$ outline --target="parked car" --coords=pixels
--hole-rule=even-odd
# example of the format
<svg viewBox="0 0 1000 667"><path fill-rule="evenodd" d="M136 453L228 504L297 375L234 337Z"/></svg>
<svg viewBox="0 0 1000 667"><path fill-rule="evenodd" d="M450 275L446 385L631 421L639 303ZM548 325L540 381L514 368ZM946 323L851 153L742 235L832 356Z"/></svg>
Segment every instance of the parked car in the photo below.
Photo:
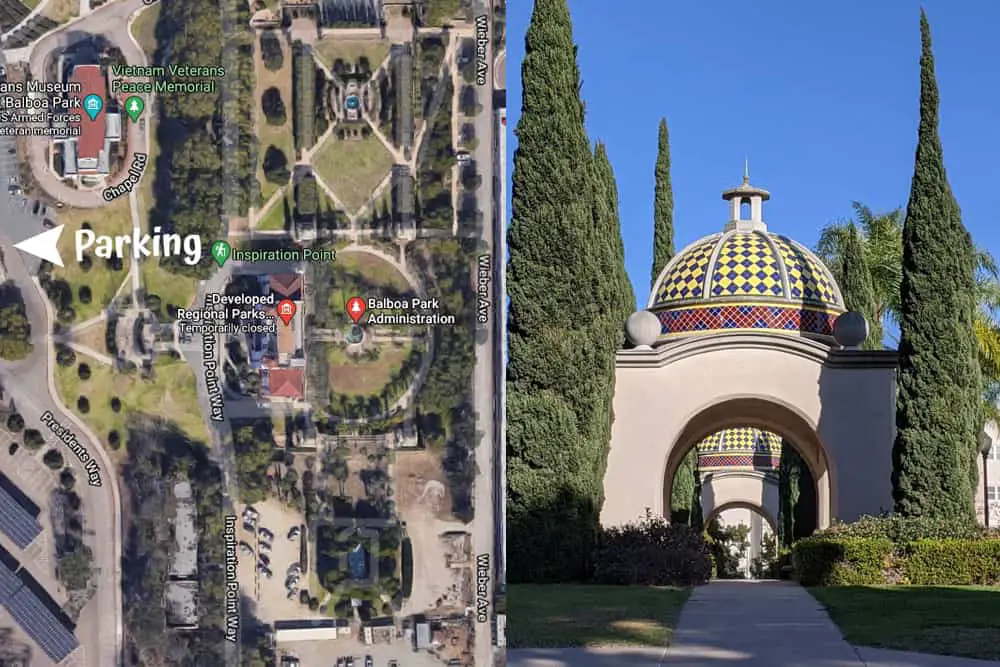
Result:
<svg viewBox="0 0 1000 667"><path fill-rule="evenodd" d="M269 553L271 549L271 545L267 542L261 541L259 545L259 551L262 553Z"/></svg>
<svg viewBox="0 0 1000 667"><path fill-rule="evenodd" d="M287 537L290 540L294 540L298 538L300 534L300 526L293 526L289 531Z"/></svg>
<svg viewBox="0 0 1000 667"><path fill-rule="evenodd" d="M270 563L269 557L265 554L259 554L258 559L260 564L265 567L268 567Z"/></svg>
<svg viewBox="0 0 1000 667"><path fill-rule="evenodd" d="M261 527L258 532L260 538L264 540L269 541L273 540L274 536L272 532L265 528Z"/></svg>
<svg viewBox="0 0 1000 667"><path fill-rule="evenodd" d="M365 658L365 667L374 667L374 661L371 655L366 655Z"/></svg>
<svg viewBox="0 0 1000 667"><path fill-rule="evenodd" d="M239 546L241 553L248 556L253 556L254 552L253 548L245 542L240 542Z"/></svg>

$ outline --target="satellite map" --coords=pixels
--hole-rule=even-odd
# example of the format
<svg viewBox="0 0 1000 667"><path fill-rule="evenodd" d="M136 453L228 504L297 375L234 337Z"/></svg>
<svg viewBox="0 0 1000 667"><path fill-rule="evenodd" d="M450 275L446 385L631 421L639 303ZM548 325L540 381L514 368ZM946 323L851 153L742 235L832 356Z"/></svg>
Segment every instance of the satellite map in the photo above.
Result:
<svg viewBox="0 0 1000 667"><path fill-rule="evenodd" d="M0 0L0 425L7 430L0 454L0 666L384 667L503 665L502 397L505 140L505 2L491 0Z"/></svg>

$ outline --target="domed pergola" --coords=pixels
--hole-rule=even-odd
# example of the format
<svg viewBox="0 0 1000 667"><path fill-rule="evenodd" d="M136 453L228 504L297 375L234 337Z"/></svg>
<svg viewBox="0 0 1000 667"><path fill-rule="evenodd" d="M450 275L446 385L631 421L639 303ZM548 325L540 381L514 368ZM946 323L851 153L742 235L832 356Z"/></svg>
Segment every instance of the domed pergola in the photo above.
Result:
<svg viewBox="0 0 1000 667"><path fill-rule="evenodd" d="M752 185L747 174L740 185L722 193L730 214L720 230L683 248L660 272L645 309L630 316L624 327L632 347L618 352L616 367L613 431L604 487L603 524L616 525L637 519L647 507L668 518L673 475L686 452L697 446L700 464L716 471L741 472L754 481L702 500L705 517L715 515L724 504L752 507L773 521L773 504L764 477L773 476L783 441L796 449L808 466L817 490L817 525L824 528L835 518L850 520L891 507L891 448L894 435L896 354L892 351L860 351L866 327L855 313L845 313L844 299L830 271L806 246L767 228L762 209L771 193Z"/></svg>

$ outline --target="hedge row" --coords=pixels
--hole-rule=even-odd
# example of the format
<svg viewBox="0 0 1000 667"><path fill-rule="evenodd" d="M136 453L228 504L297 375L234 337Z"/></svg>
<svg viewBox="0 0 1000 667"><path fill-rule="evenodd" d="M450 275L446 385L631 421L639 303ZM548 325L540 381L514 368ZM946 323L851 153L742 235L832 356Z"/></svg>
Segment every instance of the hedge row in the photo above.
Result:
<svg viewBox="0 0 1000 667"><path fill-rule="evenodd" d="M923 539L895 544L885 537L848 537L821 535L800 540L792 547L792 559L796 575L804 586L818 586L901 584L924 585L1000 585L1000 539L991 538L969 539Z"/></svg>

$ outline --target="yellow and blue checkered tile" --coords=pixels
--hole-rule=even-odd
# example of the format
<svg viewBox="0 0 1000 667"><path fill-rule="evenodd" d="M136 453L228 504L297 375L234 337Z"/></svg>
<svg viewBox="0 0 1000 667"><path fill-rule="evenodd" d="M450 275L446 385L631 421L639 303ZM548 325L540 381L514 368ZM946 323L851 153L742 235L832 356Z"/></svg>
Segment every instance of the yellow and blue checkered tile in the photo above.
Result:
<svg viewBox="0 0 1000 667"><path fill-rule="evenodd" d="M712 278L711 291L712 297L745 296L775 297L783 295L783 288L778 260L764 236L757 233L736 233L728 236L723 242L715 264Z"/></svg>

